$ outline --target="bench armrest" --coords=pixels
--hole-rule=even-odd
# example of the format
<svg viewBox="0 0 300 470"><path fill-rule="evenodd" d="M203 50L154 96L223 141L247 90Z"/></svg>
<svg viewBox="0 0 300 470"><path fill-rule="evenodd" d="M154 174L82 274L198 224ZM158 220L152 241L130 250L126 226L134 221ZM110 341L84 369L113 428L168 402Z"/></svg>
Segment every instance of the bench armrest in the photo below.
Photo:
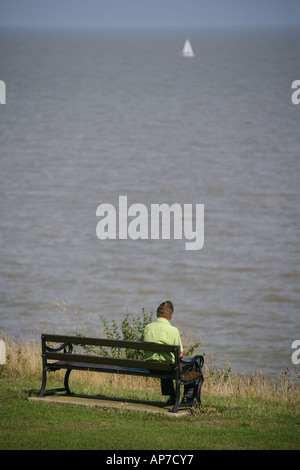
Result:
<svg viewBox="0 0 300 470"><path fill-rule="evenodd" d="M64 353L72 353L73 349L73 347L71 343L65 343L56 348L51 348L50 346L46 345L46 350L50 352L57 352L63 350L64 350Z"/></svg>

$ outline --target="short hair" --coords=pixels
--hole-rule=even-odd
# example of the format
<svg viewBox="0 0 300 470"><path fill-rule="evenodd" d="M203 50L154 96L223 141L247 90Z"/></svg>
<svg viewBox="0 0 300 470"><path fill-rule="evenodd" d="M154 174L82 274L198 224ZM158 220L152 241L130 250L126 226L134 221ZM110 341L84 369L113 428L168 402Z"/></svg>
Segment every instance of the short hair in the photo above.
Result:
<svg viewBox="0 0 300 470"><path fill-rule="evenodd" d="M157 316L158 318L163 317L167 319L168 320L170 320L172 317L174 310L172 302L170 300L164 301L166 302L161 303L157 309Z"/></svg>

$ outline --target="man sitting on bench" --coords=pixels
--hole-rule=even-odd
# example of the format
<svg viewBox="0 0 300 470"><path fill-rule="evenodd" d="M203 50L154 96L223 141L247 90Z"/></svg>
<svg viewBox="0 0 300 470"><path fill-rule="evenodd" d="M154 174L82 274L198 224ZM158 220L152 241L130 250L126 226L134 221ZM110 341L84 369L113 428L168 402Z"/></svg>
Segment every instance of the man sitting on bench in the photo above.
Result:
<svg viewBox="0 0 300 470"><path fill-rule="evenodd" d="M179 346L180 348L180 355L183 371L195 370L195 361L189 357L184 357L182 343L178 329L170 324L173 317L174 310L172 302L168 300L160 305L157 310L157 320L147 325L144 329L141 340L144 341ZM196 397L199 380L197 380L192 383L184 385L184 396L181 403L187 406L193 406ZM162 395L167 395L171 398L166 403L171 405L175 403L176 392L175 391L173 381L172 379L162 378L161 381L161 387ZM145 351L145 359L152 360L165 361L173 364L175 361L174 353L170 353Z"/></svg>

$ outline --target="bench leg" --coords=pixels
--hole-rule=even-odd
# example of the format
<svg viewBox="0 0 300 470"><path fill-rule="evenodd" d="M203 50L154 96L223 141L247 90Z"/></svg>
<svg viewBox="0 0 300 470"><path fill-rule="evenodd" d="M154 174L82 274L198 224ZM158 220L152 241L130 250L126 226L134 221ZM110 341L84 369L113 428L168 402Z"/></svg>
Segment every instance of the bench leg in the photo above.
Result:
<svg viewBox="0 0 300 470"><path fill-rule="evenodd" d="M172 413L176 413L178 409L180 398L180 380L176 380L176 394L175 403L173 409L171 411Z"/></svg>
<svg viewBox="0 0 300 470"><path fill-rule="evenodd" d="M71 371L71 369L68 369L66 372L64 380L64 386L67 393L68 394L72 394L72 393L69 388L69 378Z"/></svg>
<svg viewBox="0 0 300 470"><path fill-rule="evenodd" d="M203 376L201 374L197 388L196 397L198 404L201 404L201 390L204 380Z"/></svg>
<svg viewBox="0 0 300 470"><path fill-rule="evenodd" d="M43 369L42 380L42 384L41 389L38 396L41 397L43 397L45 392L47 379L47 370L45 369Z"/></svg>
<svg viewBox="0 0 300 470"><path fill-rule="evenodd" d="M47 369L43 369L42 380L42 384L41 389L38 396L41 397L45 395L52 394L56 392L62 392L64 391L68 394L72 394L69 387L69 377L72 369L68 369L66 372L64 380L64 388L60 388L48 390L46 392L47 374Z"/></svg>

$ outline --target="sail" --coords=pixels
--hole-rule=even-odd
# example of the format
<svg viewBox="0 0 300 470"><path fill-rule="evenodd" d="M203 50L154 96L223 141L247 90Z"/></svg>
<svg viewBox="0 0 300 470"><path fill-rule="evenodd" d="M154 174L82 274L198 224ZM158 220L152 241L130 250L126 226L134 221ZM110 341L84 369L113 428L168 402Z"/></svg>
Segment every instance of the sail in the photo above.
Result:
<svg viewBox="0 0 300 470"><path fill-rule="evenodd" d="M186 57L194 57L195 55L192 49L189 39L186 39L183 50L182 51L182 55Z"/></svg>

